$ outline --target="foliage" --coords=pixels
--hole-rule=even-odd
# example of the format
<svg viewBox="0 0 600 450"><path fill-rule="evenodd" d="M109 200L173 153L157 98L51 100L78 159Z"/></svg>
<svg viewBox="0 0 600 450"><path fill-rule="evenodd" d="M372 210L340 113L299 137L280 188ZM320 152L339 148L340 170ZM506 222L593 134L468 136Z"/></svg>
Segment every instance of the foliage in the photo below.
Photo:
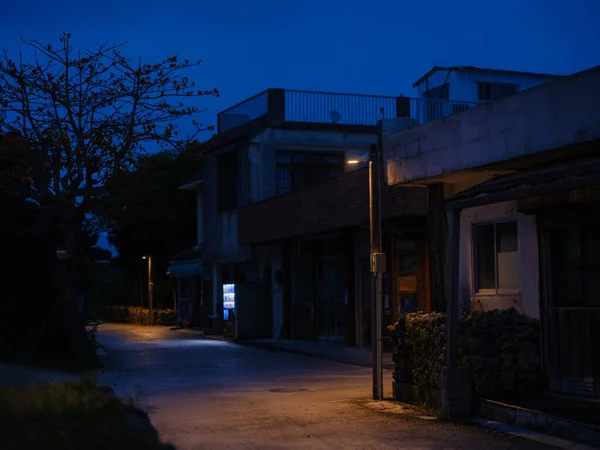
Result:
<svg viewBox="0 0 600 450"><path fill-rule="evenodd" d="M0 426L3 449L79 449L125 449L140 448L157 449L166 448L159 440L157 433L150 425L146 415L130 404L124 404L113 396L108 395L90 379L72 383L60 384L55 383L41 384L31 388L20 388L0 389L0 408L4 413Z"/></svg>
<svg viewBox="0 0 600 450"><path fill-rule="evenodd" d="M156 63L135 62L121 54L122 44L99 44L95 50L75 50L71 44L71 35L66 33L61 36L57 47L34 40L22 40L33 52L33 58L28 62L12 60L6 51L0 62L0 133L12 133L22 137L36 153L36 172L33 185L38 194L79 193L86 204L93 193L93 188L102 185L116 173L133 169L148 143L182 151L187 143L194 140L198 133L206 128L193 119L194 133L180 139L176 120L194 115L199 109L183 103L186 98L218 94L217 90L198 90L183 72L201 63L181 60L176 56L166 58Z"/></svg>
<svg viewBox="0 0 600 450"><path fill-rule="evenodd" d="M89 349L82 318L76 311L76 296L82 289L82 275L78 270L87 257L81 250L95 245L93 225L87 219L99 194L106 191L108 181L137 168L139 159L151 144L180 154L189 143L195 141L199 132L208 128L196 121L198 109L190 104L192 98L218 94L216 89L198 90L186 73L199 64L173 56L153 63L132 60L122 54L123 44L99 44L96 48L79 50L72 47L70 34L66 33L60 37L58 46L43 44L36 40L22 40L31 53L17 59L5 52L0 57L0 135L13 139L10 148L0 147L0 211L9 219L0 225L8 236L21 236L22 240L13 245L14 255L30 261L30 267L13 265L22 278L31 278L31 272L36 274L37 300L19 312L17 307L9 312L32 322L25 327L45 343L48 351L64 352L68 359L84 359ZM26 284L12 284L9 298L26 295L34 296L33 292L24 293ZM64 262L56 262L56 248L63 248L74 257ZM185 117L191 121L192 132L185 136L177 126ZM9 342L19 342L19 331L11 327L6 333L12 333Z"/></svg>
<svg viewBox="0 0 600 450"><path fill-rule="evenodd" d="M179 190L181 175L187 171L200 169L199 158L190 153L176 154L169 152L161 152L141 158L138 169L130 173L116 175L107 183L112 194L103 196L96 211L109 235L109 242L116 247L119 253L118 262L129 274L133 280L146 277L146 264L141 261L141 255L153 255L154 279L158 283L166 272L169 256L182 249L192 247L196 241L196 196Z"/></svg>
<svg viewBox="0 0 600 450"><path fill-rule="evenodd" d="M150 319L149 310L145 308L128 306L111 305L106 308L105 319L110 322L125 323L139 325L150 325ZM154 320L154 325L159 325L172 326L177 325L177 314L176 310L168 309L164 309L160 310L153 310Z"/></svg>
<svg viewBox="0 0 600 450"><path fill-rule="evenodd" d="M474 390L481 395L535 388L541 384L539 336L539 321L522 315L513 308L505 310L497 310L485 312L460 311L459 319L458 342L458 353L460 364L470 367ZM394 377L397 382L412 384L426 388L439 389L441 370L445 361L446 347L446 315L441 313L412 313L404 316L393 326L389 327L391 335L395 365Z"/></svg>

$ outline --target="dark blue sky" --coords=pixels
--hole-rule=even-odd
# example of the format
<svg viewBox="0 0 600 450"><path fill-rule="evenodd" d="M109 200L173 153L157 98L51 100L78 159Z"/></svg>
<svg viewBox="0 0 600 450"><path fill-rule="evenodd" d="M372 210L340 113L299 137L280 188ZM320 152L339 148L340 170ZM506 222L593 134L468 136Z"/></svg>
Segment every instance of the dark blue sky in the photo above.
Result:
<svg viewBox="0 0 600 450"><path fill-rule="evenodd" d="M74 46L89 46L100 41L129 42L124 52L133 57L140 55L148 62L174 53L186 58L203 60L203 64L189 75L203 88L219 87L222 96L205 102L210 111L197 118L204 123L215 123L215 113L269 87L390 95L413 95L412 83L434 65L471 65L483 67L568 74L600 64L600 0L508 0L493 2L466 0L445 1L431 0L425 2L394 0L355 1L351 0L220 0L216 1L152 0L10 0L3 2L0 47L16 53L21 47L20 35L54 43L62 31L73 32Z"/></svg>

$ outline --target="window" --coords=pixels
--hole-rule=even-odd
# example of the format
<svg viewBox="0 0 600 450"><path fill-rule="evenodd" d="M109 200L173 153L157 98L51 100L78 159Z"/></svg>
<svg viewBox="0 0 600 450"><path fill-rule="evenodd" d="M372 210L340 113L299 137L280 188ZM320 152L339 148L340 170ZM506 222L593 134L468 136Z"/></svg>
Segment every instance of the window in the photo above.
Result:
<svg viewBox="0 0 600 450"><path fill-rule="evenodd" d="M344 171L345 156L344 152L321 152L299 151L277 151L277 194L279 195L316 183L324 181L330 178L342 175Z"/></svg>
<svg viewBox="0 0 600 450"><path fill-rule="evenodd" d="M483 101L494 101L502 99L518 93L518 84L494 83L478 83L478 100Z"/></svg>
<svg viewBox="0 0 600 450"><path fill-rule="evenodd" d="M488 224L474 225L474 260L475 290L519 290L518 234L516 221L507 221Z"/></svg>
<svg viewBox="0 0 600 450"><path fill-rule="evenodd" d="M550 280L552 295L552 307L587 307L600 306L600 226L590 226L581 228L574 227L552 230L549 234L550 260Z"/></svg>
<svg viewBox="0 0 600 450"><path fill-rule="evenodd" d="M217 208L219 212L225 211L237 208L238 204L237 192L238 174L238 151L231 151L218 157L216 162L217 168Z"/></svg>

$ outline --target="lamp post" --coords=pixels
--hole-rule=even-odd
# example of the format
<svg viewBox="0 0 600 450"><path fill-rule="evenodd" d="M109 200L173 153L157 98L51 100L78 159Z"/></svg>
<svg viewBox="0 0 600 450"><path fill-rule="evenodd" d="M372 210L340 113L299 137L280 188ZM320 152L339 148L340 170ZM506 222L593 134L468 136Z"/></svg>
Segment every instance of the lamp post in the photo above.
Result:
<svg viewBox="0 0 600 450"><path fill-rule="evenodd" d="M372 339L373 377L373 400L383 400L383 375L382 352L382 296L383 274L386 270L386 255L382 252L381 235L381 215L380 184L381 180L380 167L380 145L372 144L367 158L358 158L347 161L348 165L369 161L369 194L370 228L371 268L372 275L371 282Z"/></svg>
<svg viewBox="0 0 600 450"><path fill-rule="evenodd" d="M153 325L153 297L154 285L152 275L152 255L144 256L142 258L147 261L148 275L148 289L149 317L150 325Z"/></svg>

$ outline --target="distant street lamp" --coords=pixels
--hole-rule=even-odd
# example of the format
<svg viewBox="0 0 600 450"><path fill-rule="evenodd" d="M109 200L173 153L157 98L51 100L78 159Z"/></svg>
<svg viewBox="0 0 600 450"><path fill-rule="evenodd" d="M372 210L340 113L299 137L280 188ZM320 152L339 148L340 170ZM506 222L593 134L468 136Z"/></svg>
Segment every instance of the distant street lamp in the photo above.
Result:
<svg viewBox="0 0 600 450"><path fill-rule="evenodd" d="M149 302L148 300L149 306L149 317L150 325L153 325L153 297L154 285L152 275L152 255L144 256L143 255L142 259L147 260L148 274L148 294Z"/></svg>
<svg viewBox="0 0 600 450"><path fill-rule="evenodd" d="M380 145L372 144L368 155L348 160L347 163L352 165L368 161L369 167L370 226L371 265L372 279L371 288L372 312L372 346L373 368L373 400L383 400L383 375L382 352L382 321L383 317L382 304L382 296L383 274L386 270L386 255L382 252L381 235L381 210L380 187L381 180L380 165Z"/></svg>

